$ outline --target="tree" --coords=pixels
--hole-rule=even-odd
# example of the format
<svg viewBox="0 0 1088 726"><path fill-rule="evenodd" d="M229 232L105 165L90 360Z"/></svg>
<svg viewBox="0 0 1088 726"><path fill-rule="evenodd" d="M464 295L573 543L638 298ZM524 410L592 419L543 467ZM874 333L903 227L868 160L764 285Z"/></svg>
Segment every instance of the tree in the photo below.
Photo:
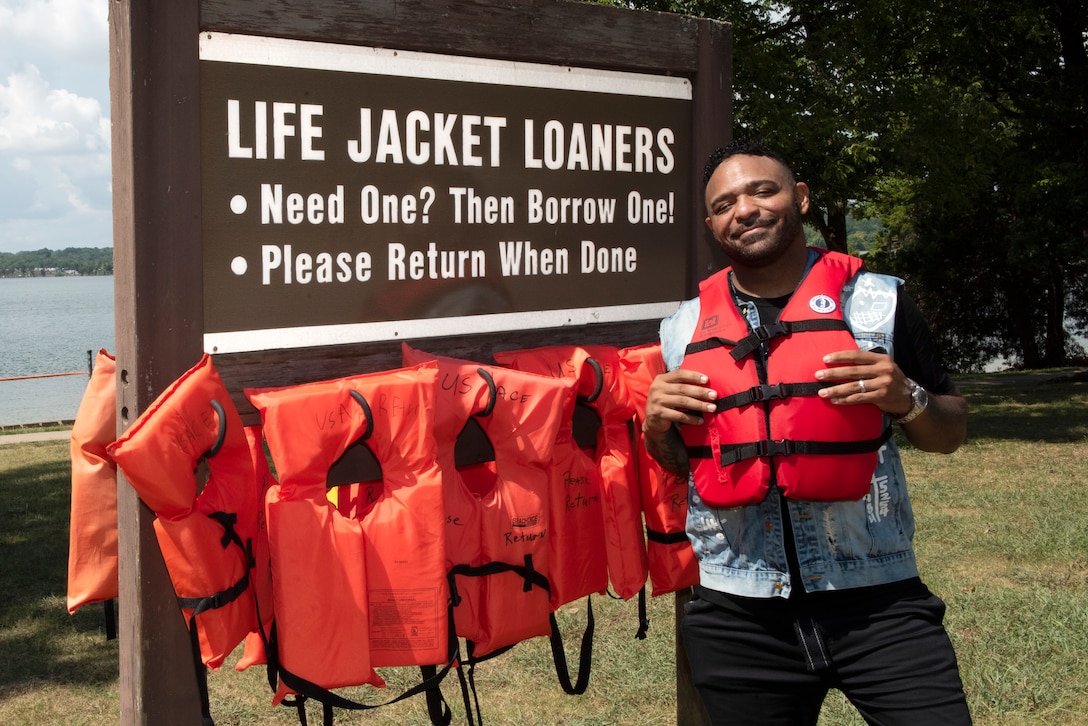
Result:
<svg viewBox="0 0 1088 726"><path fill-rule="evenodd" d="M1076 352L1068 333L1083 333L1088 319L1088 251L1085 213L1088 209L1088 58L1085 51L1088 12L1081 0L979 0L970 4L938 0L801 0L792 4L762 0L634 0L632 6L730 21L734 32L735 135L758 135L782 151L813 190L814 209L808 219L831 249L846 250L848 215L879 216L885 227L866 259L870 267L907 278L953 368L974 370L1000 354L1029 367L1059 364Z"/></svg>
<svg viewBox="0 0 1088 726"><path fill-rule="evenodd" d="M1026 367L1054 366L1083 353L1069 336L1085 330L1085 292L1088 267L1088 84L1085 36L1088 29L1084 7L1066 0L992 1L944 9L942 27L919 43L920 86L941 104L922 104L912 113L913 124L898 135L900 146L930 150L905 159L870 209L884 217L889 229L873 262L911 278L921 290L922 305L933 323L947 355L961 368L978 368L995 351Z"/></svg>

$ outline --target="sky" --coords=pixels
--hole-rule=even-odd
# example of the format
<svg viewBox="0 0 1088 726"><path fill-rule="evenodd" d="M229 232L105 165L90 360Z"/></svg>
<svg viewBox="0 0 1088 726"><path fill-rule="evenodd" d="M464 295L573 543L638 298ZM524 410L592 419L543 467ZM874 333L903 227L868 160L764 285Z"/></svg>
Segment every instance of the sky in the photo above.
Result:
<svg viewBox="0 0 1088 726"><path fill-rule="evenodd" d="M108 0L0 0L0 252L77 247L112 247L110 120L108 77Z"/></svg>

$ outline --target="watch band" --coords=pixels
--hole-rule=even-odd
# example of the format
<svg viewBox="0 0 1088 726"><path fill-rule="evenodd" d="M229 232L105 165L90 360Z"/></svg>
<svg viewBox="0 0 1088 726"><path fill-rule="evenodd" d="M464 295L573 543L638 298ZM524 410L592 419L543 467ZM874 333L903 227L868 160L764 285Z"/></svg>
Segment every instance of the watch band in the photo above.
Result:
<svg viewBox="0 0 1088 726"><path fill-rule="evenodd" d="M928 392L921 385L908 378L908 382L911 386L911 390L912 408L906 415L893 420L897 424L904 425L912 421L920 415L927 408L929 401Z"/></svg>

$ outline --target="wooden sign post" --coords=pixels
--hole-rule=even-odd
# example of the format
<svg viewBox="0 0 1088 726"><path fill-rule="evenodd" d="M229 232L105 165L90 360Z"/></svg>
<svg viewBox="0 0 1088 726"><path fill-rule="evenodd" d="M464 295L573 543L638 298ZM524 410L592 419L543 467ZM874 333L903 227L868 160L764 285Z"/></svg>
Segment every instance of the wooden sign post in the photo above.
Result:
<svg viewBox="0 0 1088 726"><path fill-rule="evenodd" d="M119 430L127 429L160 392L208 351L246 423L260 420L242 393L244 388L289 385L400 367L400 341L411 340L438 354L487 361L496 350L566 344L636 345L656 340L658 324L722 261L703 226L701 170L708 153L727 139L732 124L729 27L709 21L559 0L470 0L463 2L287 2L283 0L111 0L110 29ZM121 723L196 723L201 715L189 642L151 526L153 516L123 479L119 483Z"/></svg>

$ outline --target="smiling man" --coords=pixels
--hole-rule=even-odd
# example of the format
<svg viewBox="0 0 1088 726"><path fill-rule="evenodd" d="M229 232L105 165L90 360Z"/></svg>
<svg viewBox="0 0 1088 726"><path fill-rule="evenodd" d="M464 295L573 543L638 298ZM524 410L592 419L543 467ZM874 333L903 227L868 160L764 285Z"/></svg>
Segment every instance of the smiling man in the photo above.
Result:
<svg viewBox="0 0 1088 726"><path fill-rule="evenodd" d="M815 724L828 689L841 689L870 724L969 724L970 720L955 655L943 625L944 605L919 578L912 546L914 520L891 425L899 424L912 445L925 451L952 453L965 439L967 406L938 360L927 325L899 279L865 271L859 258L807 247L801 221L809 206L809 189L777 154L758 142L739 141L712 154L705 170L707 224L732 265L702 282L698 296L661 324L662 350L668 370L651 385L643 426L647 450L668 469L690 478L688 535L700 564L700 582L683 618L683 635L695 682L714 724Z"/></svg>

